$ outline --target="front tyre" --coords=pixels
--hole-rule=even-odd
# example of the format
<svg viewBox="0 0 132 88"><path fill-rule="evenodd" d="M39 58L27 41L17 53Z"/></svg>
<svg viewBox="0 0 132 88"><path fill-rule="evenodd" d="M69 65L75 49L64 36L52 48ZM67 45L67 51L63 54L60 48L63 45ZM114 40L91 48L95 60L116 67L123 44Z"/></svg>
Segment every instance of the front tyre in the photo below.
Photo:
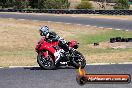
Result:
<svg viewBox="0 0 132 88"><path fill-rule="evenodd" d="M77 70L81 65L81 69L82 69L86 66L86 62L85 58L80 52L76 51L75 52L75 56L81 57L79 59L73 58L72 61L73 65Z"/></svg>
<svg viewBox="0 0 132 88"><path fill-rule="evenodd" d="M48 56L48 58L44 58L43 54L41 53L39 53L37 57L37 62L42 69L49 70L55 69L55 65L51 55Z"/></svg>

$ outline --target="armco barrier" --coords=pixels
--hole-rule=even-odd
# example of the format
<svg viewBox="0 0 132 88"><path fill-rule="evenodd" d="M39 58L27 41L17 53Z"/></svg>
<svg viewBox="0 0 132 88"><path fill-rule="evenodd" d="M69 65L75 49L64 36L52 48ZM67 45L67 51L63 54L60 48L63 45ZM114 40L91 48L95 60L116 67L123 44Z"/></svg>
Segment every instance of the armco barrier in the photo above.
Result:
<svg viewBox="0 0 132 88"><path fill-rule="evenodd" d="M6 9L0 9L0 12L17 12L32 13L47 13L62 14L97 14L112 15L132 15L132 10L83 10L85 9L79 10L66 10L68 9L60 10L55 10L57 9L53 10L55 9L43 10L22 10L8 9L4 10Z"/></svg>

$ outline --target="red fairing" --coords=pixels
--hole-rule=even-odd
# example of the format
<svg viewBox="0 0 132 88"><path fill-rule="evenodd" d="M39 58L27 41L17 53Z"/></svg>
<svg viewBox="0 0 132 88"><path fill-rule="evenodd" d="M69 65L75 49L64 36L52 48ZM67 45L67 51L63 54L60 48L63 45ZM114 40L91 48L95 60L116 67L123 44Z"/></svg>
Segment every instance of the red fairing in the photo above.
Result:
<svg viewBox="0 0 132 88"><path fill-rule="evenodd" d="M43 37L42 37L37 44L35 48L38 54L38 50L39 48L41 47L39 46L45 42L45 38Z"/></svg>
<svg viewBox="0 0 132 88"><path fill-rule="evenodd" d="M45 57L46 59L48 56L48 52L46 51L47 52L43 52L43 54Z"/></svg>
<svg viewBox="0 0 132 88"><path fill-rule="evenodd" d="M35 48L37 53L44 51L46 52L43 52L44 56L47 57L48 55L48 53L51 53L54 57L54 53L57 51L52 47L58 45L58 42L55 42L51 43L53 42L50 43L46 42L45 38L41 38L41 39L36 46L36 48ZM48 51L48 52L47 53L47 51ZM54 59L55 61L55 58Z"/></svg>
<svg viewBox="0 0 132 88"><path fill-rule="evenodd" d="M76 40L71 40L70 43L70 47L73 47L78 44Z"/></svg>

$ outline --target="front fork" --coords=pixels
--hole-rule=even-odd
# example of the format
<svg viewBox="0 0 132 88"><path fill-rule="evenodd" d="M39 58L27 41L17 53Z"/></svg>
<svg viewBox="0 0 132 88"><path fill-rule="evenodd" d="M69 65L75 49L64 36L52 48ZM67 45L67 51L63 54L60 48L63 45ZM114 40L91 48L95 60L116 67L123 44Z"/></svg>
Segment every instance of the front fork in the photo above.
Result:
<svg viewBox="0 0 132 88"><path fill-rule="evenodd" d="M56 66L59 62L60 58L60 52L62 51L59 51L54 54L55 56L55 62L54 62ZM46 60L49 60L49 52L47 51L42 53L44 54L43 55ZM52 57L52 59L53 59L53 58Z"/></svg>
<svg viewBox="0 0 132 88"><path fill-rule="evenodd" d="M44 52L38 52L43 54L42 55L41 59L44 63L45 62L48 60L48 51Z"/></svg>
<svg viewBox="0 0 132 88"><path fill-rule="evenodd" d="M43 53L44 58L48 58L48 51L44 52Z"/></svg>
<svg viewBox="0 0 132 88"><path fill-rule="evenodd" d="M46 52L42 52L42 56L41 59L44 63L45 62L50 60L48 51L44 51Z"/></svg>

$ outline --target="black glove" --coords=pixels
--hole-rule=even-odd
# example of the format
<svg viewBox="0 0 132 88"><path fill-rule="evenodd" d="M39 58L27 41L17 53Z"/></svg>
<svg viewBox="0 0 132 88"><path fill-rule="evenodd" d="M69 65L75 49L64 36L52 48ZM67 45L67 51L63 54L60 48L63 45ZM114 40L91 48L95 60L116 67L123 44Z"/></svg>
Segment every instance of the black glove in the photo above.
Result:
<svg viewBox="0 0 132 88"><path fill-rule="evenodd" d="M50 43L53 41L50 39L48 39L47 42Z"/></svg>
<svg viewBox="0 0 132 88"><path fill-rule="evenodd" d="M61 44L66 44L67 43L64 39L60 38L59 41Z"/></svg>

